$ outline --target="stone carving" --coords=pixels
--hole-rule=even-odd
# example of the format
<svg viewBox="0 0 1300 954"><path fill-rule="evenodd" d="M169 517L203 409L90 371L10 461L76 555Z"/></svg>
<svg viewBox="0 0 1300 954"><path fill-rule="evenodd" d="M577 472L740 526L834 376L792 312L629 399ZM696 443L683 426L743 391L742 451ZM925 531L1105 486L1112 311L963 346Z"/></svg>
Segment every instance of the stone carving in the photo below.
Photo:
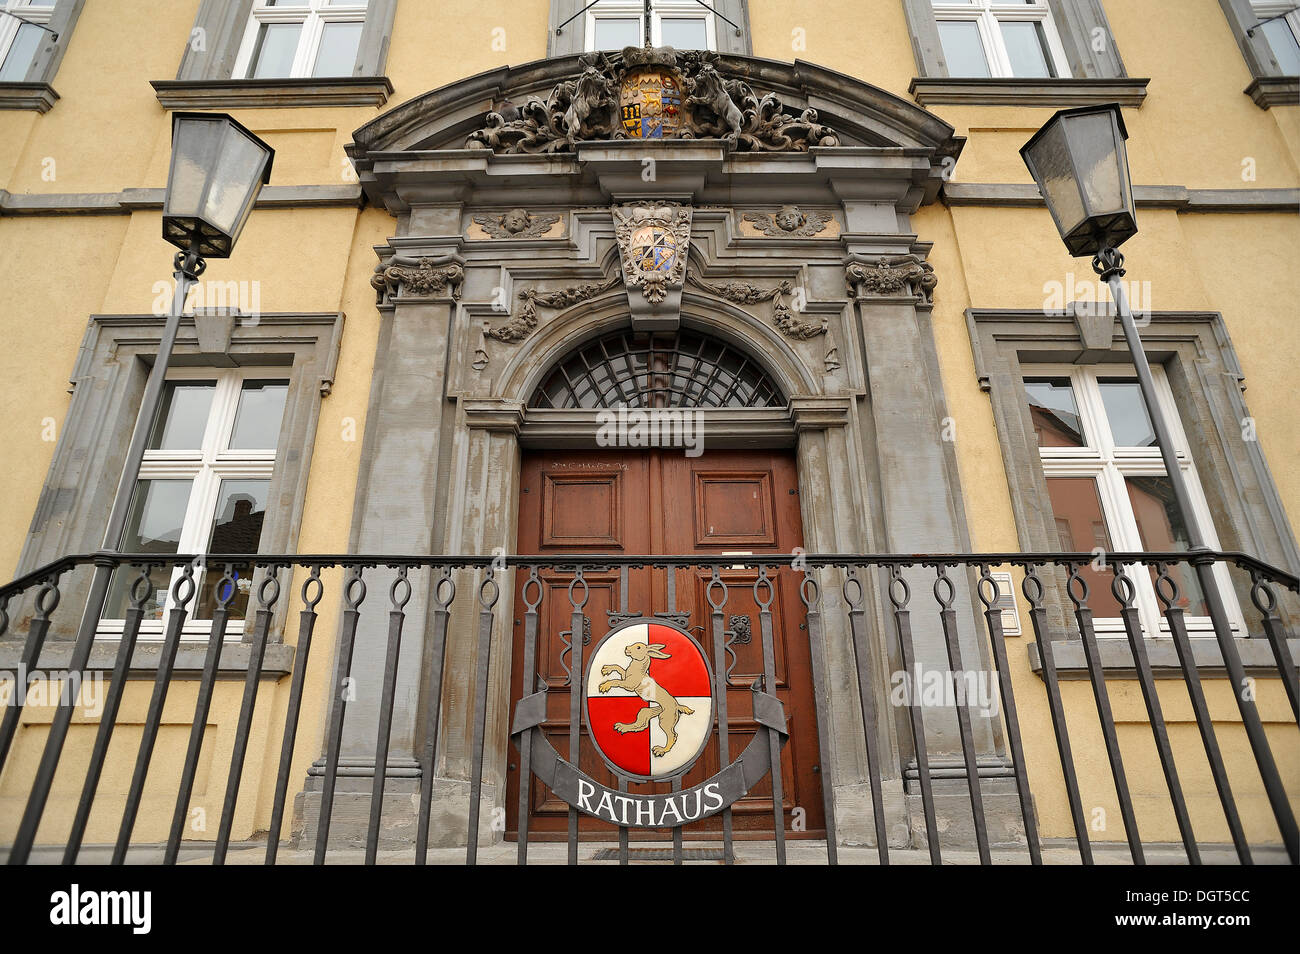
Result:
<svg viewBox="0 0 1300 954"><path fill-rule="evenodd" d="M473 221L484 229L493 239L506 238L534 238L546 233L562 216L558 214L543 214L533 215L523 208L515 208L501 214L474 215Z"/></svg>
<svg viewBox="0 0 1300 954"><path fill-rule="evenodd" d="M680 289L683 282L690 240L691 208L674 202L651 202L647 203L630 203L612 208L615 226L615 234L622 260L624 281L629 289L640 288L646 301L652 304L663 303L670 289Z"/></svg>
<svg viewBox="0 0 1300 954"><path fill-rule="evenodd" d="M764 289L742 280L734 280L715 285L691 275L690 282L704 291L737 304L754 304L771 300L773 304L773 323L786 336L803 340L827 333L826 321L810 321L803 319L790 305L786 298L793 293L793 285L787 280L770 289Z"/></svg>
<svg viewBox="0 0 1300 954"><path fill-rule="evenodd" d="M503 342L518 342L527 337L538 325L538 306L554 309L567 307L606 291L619 281L618 275L602 281L578 284L550 292L542 292L535 289L525 289L519 292L518 297L523 303L519 311L501 326L484 330L487 336Z"/></svg>
<svg viewBox="0 0 1300 954"><path fill-rule="evenodd" d="M813 210L802 210L796 205L784 205L776 213L750 212L744 213L742 220L752 222L767 236L784 237L808 237L823 231L832 218L830 213Z"/></svg>
<svg viewBox="0 0 1300 954"><path fill-rule="evenodd" d="M388 262L377 265L370 282L377 292L377 304L383 304L386 295L390 298L397 298L399 286L405 285L410 294L425 296L448 290L453 298L457 298L464 279L463 265L448 259L414 258L394 255Z"/></svg>
<svg viewBox="0 0 1300 954"><path fill-rule="evenodd" d="M742 79L723 76L719 55L710 51L677 51L669 47L647 48L628 47L616 54L597 52L580 57L580 76L557 84L544 99L531 99L520 108L507 100L486 116L486 124L467 138L467 148L482 148L505 154L537 154L572 152L578 141L638 138L721 138L741 151L806 151L812 146L837 146L840 141L832 129L820 123L815 108L789 113L775 94L758 95Z"/></svg>
<svg viewBox="0 0 1300 954"><path fill-rule="evenodd" d="M855 293L859 290L882 295L913 295L924 303L932 303L937 280L931 265L916 255L905 255L890 257L881 257L874 262L853 262L845 270L851 293Z"/></svg>

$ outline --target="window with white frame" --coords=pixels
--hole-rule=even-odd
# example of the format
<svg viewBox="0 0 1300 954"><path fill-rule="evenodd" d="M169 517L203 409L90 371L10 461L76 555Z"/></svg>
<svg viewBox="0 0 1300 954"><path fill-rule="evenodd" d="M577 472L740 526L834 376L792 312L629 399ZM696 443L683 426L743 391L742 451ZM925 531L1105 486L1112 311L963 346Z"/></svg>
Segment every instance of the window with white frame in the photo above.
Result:
<svg viewBox="0 0 1300 954"><path fill-rule="evenodd" d="M1293 0L1251 0L1251 9L1258 21L1258 25L1253 28L1257 34L1262 33L1283 75L1300 75L1300 6Z"/></svg>
<svg viewBox="0 0 1300 954"><path fill-rule="evenodd" d="M132 502L122 548L125 553L257 553L266 511L289 382L276 368L227 369L179 369L169 372L158 416L153 425ZM185 631L203 634L208 628L218 599L214 589L224 567L198 567L194 577L197 588ZM152 569L141 634L160 633L165 612L171 605L170 589L180 571L168 567ZM250 566L234 567L234 586L220 595L230 598L230 633L239 634L246 615L252 582ZM129 590L138 573L119 571L110 594L104 629L119 630L129 604Z"/></svg>
<svg viewBox="0 0 1300 954"><path fill-rule="evenodd" d="M627 46L642 47L648 42L653 46L668 46L678 50L717 49L713 5L697 0L599 0L586 11L586 50L620 50Z"/></svg>
<svg viewBox="0 0 1300 954"><path fill-rule="evenodd" d="M1045 0L932 0L941 44L950 77L1044 78L1069 77L1070 71L1065 53Z"/></svg>
<svg viewBox="0 0 1300 954"><path fill-rule="evenodd" d="M1105 555L1117 551L1171 552L1188 549L1187 535L1134 372L1123 367L1036 367L1023 381L1062 551L1094 553L1099 557L1083 573L1099 635L1123 635L1120 605L1110 588L1114 577ZM1173 431L1178 459L1192 494L1196 518L1202 527L1213 527L1162 368L1153 368L1160 400ZM1190 631L1213 631L1193 568L1180 563L1171 569ZM1149 575L1131 567L1128 575L1136 585L1135 603L1147 634L1169 633ZM1220 588L1237 632L1245 632L1226 572L1216 566ZM1211 529L1209 546L1218 547Z"/></svg>
<svg viewBox="0 0 1300 954"><path fill-rule="evenodd" d="M368 0L255 0L234 70L234 77L248 79L352 76L356 62L359 45L366 19Z"/></svg>
<svg viewBox="0 0 1300 954"><path fill-rule="evenodd" d="M37 53L48 35L47 30L42 28L51 20L57 0L0 0L0 40L0 82L20 82L25 81Z"/></svg>

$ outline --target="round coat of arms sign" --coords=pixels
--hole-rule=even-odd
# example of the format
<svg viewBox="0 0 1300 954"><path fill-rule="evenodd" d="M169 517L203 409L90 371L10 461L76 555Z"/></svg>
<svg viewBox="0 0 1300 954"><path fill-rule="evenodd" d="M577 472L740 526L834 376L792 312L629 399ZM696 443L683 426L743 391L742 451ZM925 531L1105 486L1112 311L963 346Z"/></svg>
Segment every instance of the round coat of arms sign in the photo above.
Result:
<svg viewBox="0 0 1300 954"><path fill-rule="evenodd" d="M712 728L713 708L712 677L704 651L689 634L675 626L659 622L639 622L611 631L591 653L584 689L587 723L593 742L610 767L626 776L647 779L665 779L684 774L702 753Z"/></svg>

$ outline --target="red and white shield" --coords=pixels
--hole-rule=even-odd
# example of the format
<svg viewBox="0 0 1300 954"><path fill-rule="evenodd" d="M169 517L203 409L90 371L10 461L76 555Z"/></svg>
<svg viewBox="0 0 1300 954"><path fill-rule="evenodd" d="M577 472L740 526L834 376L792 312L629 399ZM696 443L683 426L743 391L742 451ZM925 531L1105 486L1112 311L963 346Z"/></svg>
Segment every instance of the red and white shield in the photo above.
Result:
<svg viewBox="0 0 1300 954"><path fill-rule="evenodd" d="M674 626L656 622L634 624L610 633L593 651L587 671L585 690L588 727L596 747L612 767L626 775L644 778L670 777L685 772L701 753L711 730L713 700L711 674L704 651L690 635Z"/></svg>

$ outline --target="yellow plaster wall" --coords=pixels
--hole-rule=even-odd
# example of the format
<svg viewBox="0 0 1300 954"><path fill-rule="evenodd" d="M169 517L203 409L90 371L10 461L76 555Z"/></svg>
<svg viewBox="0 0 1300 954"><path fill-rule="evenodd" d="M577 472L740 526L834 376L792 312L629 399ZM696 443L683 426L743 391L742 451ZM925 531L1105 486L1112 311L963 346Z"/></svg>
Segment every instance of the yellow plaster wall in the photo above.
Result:
<svg viewBox="0 0 1300 954"><path fill-rule="evenodd" d="M0 288L4 288L0 376L0 447L7 448L0 487L11 517L0 522L0 577L11 575L55 447L44 421L60 430L68 404L66 380L90 313L147 313L170 272L170 251L159 239L159 214L148 210L131 215L0 218ZM54 84L63 97L47 115L0 110L0 186L12 192L104 192L165 185L170 123L147 80L173 78L199 1L97 0L87 4ZM1296 188L1300 106L1259 110L1241 91L1250 79L1216 0L1186 0L1174 18L1158 0L1109 0L1106 7L1130 75L1152 77L1147 102L1126 112L1135 182L1203 188ZM379 321L368 282L375 254L395 225L382 209L261 209L252 216L233 260L211 262L205 280L258 282L262 310L344 311L346 326L333 393L322 402L298 546L302 553L346 550ZM1300 284L1294 259L1300 225L1292 215L1184 215L1143 208L1140 234L1125 246L1132 277L1149 282L1157 310L1211 309L1223 312L1250 386L1246 396L1288 514L1300 514L1300 477L1290 465L1300 444L1300 420L1290 407ZM940 279L933 320L974 547L1014 551L1018 540L988 397L978 389L964 313L966 306L1039 308L1052 279L1093 280L1087 263L1068 258L1043 210L928 206L912 218ZM545 56L548 3L543 0L454 3L449 0L400 0L386 71L396 88L386 108L475 72ZM862 78L904 97L917 68L898 0L750 0L755 55L812 61ZM333 185L351 180L342 149L355 129L383 108L241 109L234 115L277 148L273 185ZM1051 111L1017 107L935 106L969 140L955 174L963 182L1028 182L1016 151ZM1041 682L1029 669L1024 638L1008 642L1030 773L1045 836L1069 836L1070 822ZM1135 682L1116 680L1111 694L1133 783L1144 838L1177 839ZM262 685L234 836L246 838L268 825L288 687L284 680ZM136 838L157 841L166 835L197 685L178 681L171 694ZM1086 810L1106 813L1097 840L1124 837L1087 682L1064 686ZM295 791L320 747L338 604L338 571L329 571L312 653L291 781ZM1199 833L1224 841L1221 816L1181 685L1168 680L1160 688ZM218 685L193 804L207 818L189 837L214 837L242 683ZM1276 837L1230 694L1221 680L1207 690L1249 833L1261 841ZM87 842L110 841L115 832L150 683L131 683ZM32 705L0 785L0 842L12 835L49 720L49 707ZM94 728L78 717L41 832L41 840L59 841L70 819ZM1276 685L1264 684L1261 704L1288 787L1299 790L1300 760ZM1253 159L1255 180L1241 178L1246 157ZM296 601L301 573L285 588ZM50 279L71 264L72 279ZM296 618L285 639L297 642Z"/></svg>

